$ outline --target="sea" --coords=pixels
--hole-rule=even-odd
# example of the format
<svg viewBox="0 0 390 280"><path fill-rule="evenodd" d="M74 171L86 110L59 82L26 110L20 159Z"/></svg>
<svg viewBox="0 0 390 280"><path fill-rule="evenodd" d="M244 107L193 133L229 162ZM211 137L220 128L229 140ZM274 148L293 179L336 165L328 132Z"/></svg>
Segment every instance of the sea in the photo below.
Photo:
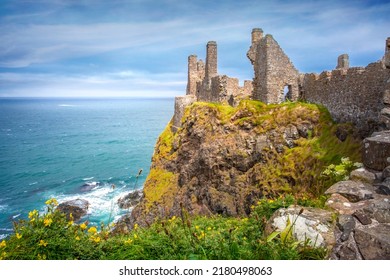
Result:
<svg viewBox="0 0 390 280"><path fill-rule="evenodd" d="M0 240L13 233L13 223L21 219L27 219L29 211L36 209L42 213L46 210L45 200L56 198L59 203L79 198L86 199L90 204L87 215L83 218L92 224L109 223L114 222L131 209L123 210L118 207L117 200L126 194L142 187L149 172L154 148L159 135L169 122L173 114L174 104L173 98L157 99L144 99L138 98L130 99L22 99L2 98L0 102ZM142 168L142 174L137 177Z"/></svg>

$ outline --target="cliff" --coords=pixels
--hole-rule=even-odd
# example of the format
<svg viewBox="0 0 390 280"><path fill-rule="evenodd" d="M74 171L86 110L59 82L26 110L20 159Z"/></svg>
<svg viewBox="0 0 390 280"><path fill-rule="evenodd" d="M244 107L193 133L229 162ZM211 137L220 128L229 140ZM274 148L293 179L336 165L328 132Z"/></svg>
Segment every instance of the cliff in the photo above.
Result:
<svg viewBox="0 0 390 280"><path fill-rule="evenodd" d="M155 148L150 173L144 185L144 194L141 201L121 223L122 230L130 229L134 223L148 225L160 218L180 216L182 206L192 215L206 215L219 214L229 216L245 216L250 214L252 205L259 199L265 197L272 198L288 193L298 197L308 196L315 197L321 195L332 183L320 175L327 165L347 156L358 162L360 155L359 139L354 138L352 128L347 125L338 125L333 122L328 112L324 107L305 103L286 103L275 105L267 105L258 101L243 100L236 108L226 105L197 102L186 108L180 129L173 133L169 124L159 138Z"/></svg>

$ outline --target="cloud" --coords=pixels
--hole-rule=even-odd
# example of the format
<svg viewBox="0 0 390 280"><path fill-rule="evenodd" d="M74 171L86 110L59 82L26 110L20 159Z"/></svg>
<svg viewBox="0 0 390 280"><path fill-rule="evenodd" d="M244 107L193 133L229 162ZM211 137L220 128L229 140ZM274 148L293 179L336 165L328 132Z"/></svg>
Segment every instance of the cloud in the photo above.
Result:
<svg viewBox="0 0 390 280"><path fill-rule="evenodd" d="M6 7L6 14L0 15L0 68L2 89L0 94L19 94L30 87L39 90L49 89L58 92L58 88L63 88L61 95L67 95L66 88L70 92L87 94L94 91L109 94L127 94L142 93L181 94L185 93L186 71L186 55L197 54L199 58L204 59L206 42L210 40L217 40L220 73L245 79L252 79L253 70L245 55L250 43L251 28L260 27L274 36L298 69L303 72L317 72L334 67L338 54L349 53L352 66L363 66L382 57L384 50L384 43L390 29L390 4L377 2L369 4L363 1L256 1L252 0L232 1L188 1L168 0L164 1L88 0L38 0L24 2L24 8L12 1ZM93 63L97 67L86 67Z"/></svg>
<svg viewBox="0 0 390 280"><path fill-rule="evenodd" d="M177 95L181 95L185 90L185 78L183 73L162 73L156 74L145 72L139 72L132 70L125 70L118 72L109 72L96 75L65 75L53 74L31 73L11 73L13 72L0 73L0 85L2 85L0 92L0 97L33 96L37 95L50 97L54 96L61 97L110 96L114 97L125 96L150 97L171 97Z"/></svg>

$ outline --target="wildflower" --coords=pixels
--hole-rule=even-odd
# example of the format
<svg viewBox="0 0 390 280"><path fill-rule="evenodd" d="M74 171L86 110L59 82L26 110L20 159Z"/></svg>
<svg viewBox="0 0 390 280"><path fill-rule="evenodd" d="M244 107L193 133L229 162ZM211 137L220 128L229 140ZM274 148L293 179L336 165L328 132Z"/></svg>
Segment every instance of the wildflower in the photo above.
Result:
<svg viewBox="0 0 390 280"><path fill-rule="evenodd" d="M16 233L16 237L17 239L21 239L22 237L22 235L18 233Z"/></svg>
<svg viewBox="0 0 390 280"><path fill-rule="evenodd" d="M250 208L253 210L255 208L254 204L253 206L252 204Z"/></svg>
<svg viewBox="0 0 390 280"><path fill-rule="evenodd" d="M45 217L44 222L45 227L49 227L52 223L54 221L50 218L46 218Z"/></svg>
<svg viewBox="0 0 390 280"><path fill-rule="evenodd" d="M71 212L69 215L69 218L72 222L74 219L73 214Z"/></svg>
<svg viewBox="0 0 390 280"><path fill-rule="evenodd" d="M101 240L102 239L98 236L93 236L89 239L92 241L96 243L99 243Z"/></svg>
<svg viewBox="0 0 390 280"><path fill-rule="evenodd" d="M40 240L38 245L41 246L47 247L46 246L49 244L43 240Z"/></svg>
<svg viewBox="0 0 390 280"><path fill-rule="evenodd" d="M68 226L72 226L74 224L73 220L71 220L68 222Z"/></svg>
<svg viewBox="0 0 390 280"><path fill-rule="evenodd" d="M268 201L269 203L273 203L275 201L273 199L269 199Z"/></svg>
<svg viewBox="0 0 390 280"><path fill-rule="evenodd" d="M75 240L79 241L81 239L79 238L81 237L77 236L76 235Z"/></svg>
<svg viewBox="0 0 390 280"><path fill-rule="evenodd" d="M138 224L136 222L134 225L134 230L137 230L138 228Z"/></svg>
<svg viewBox="0 0 390 280"><path fill-rule="evenodd" d="M5 260L7 255L7 253L5 252L3 252L0 257L0 260Z"/></svg>
<svg viewBox="0 0 390 280"><path fill-rule="evenodd" d="M93 234L97 233L97 231L96 227L92 227L88 229L88 233Z"/></svg>
<svg viewBox="0 0 390 280"><path fill-rule="evenodd" d="M207 230L210 231L213 229L210 227L208 227Z"/></svg>
<svg viewBox="0 0 390 280"><path fill-rule="evenodd" d="M44 203L47 205L50 205L57 206L58 204L57 200L54 198L52 198L48 200Z"/></svg>
<svg viewBox="0 0 390 280"><path fill-rule="evenodd" d="M45 254L41 255L38 253L37 258L39 260L46 260L46 258L47 258Z"/></svg>
<svg viewBox="0 0 390 280"><path fill-rule="evenodd" d="M133 235L135 240L136 239L138 238L138 235L136 234Z"/></svg>
<svg viewBox="0 0 390 280"><path fill-rule="evenodd" d="M198 224L197 226L196 224L195 229L198 230L199 228Z"/></svg>
<svg viewBox="0 0 390 280"><path fill-rule="evenodd" d="M6 242L4 239L0 244L0 248L5 248L6 246Z"/></svg>
<svg viewBox="0 0 390 280"><path fill-rule="evenodd" d="M205 234L204 231L201 231L200 237L199 235L198 238L199 240L203 238L205 238Z"/></svg>
<svg viewBox="0 0 390 280"><path fill-rule="evenodd" d="M131 239L126 239L128 240L124 241L124 243L129 245L134 241Z"/></svg>
<svg viewBox="0 0 390 280"><path fill-rule="evenodd" d="M33 219L34 218L38 215L38 211L36 209L34 210L29 212L28 217L29 219Z"/></svg>
<svg viewBox="0 0 390 280"><path fill-rule="evenodd" d="M84 223L83 222L80 226L81 231L82 230L85 230L87 227L88 226Z"/></svg>

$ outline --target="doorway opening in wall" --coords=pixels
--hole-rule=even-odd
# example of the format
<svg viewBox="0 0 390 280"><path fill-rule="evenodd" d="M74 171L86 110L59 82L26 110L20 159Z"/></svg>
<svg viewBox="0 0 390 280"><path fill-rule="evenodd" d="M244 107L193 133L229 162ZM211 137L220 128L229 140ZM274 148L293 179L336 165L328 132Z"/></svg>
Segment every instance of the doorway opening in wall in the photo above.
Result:
<svg viewBox="0 0 390 280"><path fill-rule="evenodd" d="M283 96L282 100L283 102L290 101L292 100L292 96L291 91L292 93L292 89L291 85L286 85L283 90Z"/></svg>

